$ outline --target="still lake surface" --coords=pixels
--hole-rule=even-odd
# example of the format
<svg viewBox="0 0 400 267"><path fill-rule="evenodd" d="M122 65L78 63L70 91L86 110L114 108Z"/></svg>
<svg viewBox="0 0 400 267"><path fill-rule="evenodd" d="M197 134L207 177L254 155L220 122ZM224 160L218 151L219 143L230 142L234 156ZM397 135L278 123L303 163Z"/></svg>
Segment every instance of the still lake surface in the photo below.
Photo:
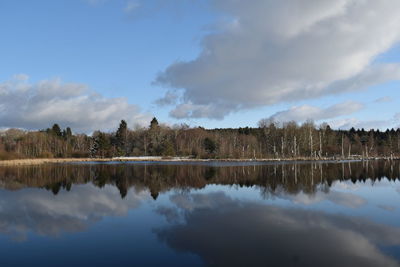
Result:
<svg viewBox="0 0 400 267"><path fill-rule="evenodd" d="M190 163L60 164L0 168L0 266L246 266L400 266L400 165L398 161L373 161L369 162L323 163Z"/></svg>

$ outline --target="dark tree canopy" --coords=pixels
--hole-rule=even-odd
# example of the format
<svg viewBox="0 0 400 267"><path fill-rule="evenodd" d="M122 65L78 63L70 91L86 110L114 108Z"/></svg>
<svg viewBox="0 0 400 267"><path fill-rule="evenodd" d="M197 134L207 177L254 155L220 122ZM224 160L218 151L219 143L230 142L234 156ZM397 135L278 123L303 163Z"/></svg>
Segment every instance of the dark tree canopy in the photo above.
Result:
<svg viewBox="0 0 400 267"><path fill-rule="evenodd" d="M72 136L72 131L70 127L67 127L66 130L66 134L68 137Z"/></svg>
<svg viewBox="0 0 400 267"><path fill-rule="evenodd" d="M151 120L150 125L150 129L154 129L158 128L159 124L157 119L155 117Z"/></svg>
<svg viewBox="0 0 400 267"><path fill-rule="evenodd" d="M62 136L62 134L60 126L58 124L54 124L52 127L51 131L54 135L58 136Z"/></svg>
<svg viewBox="0 0 400 267"><path fill-rule="evenodd" d="M203 144L204 148L207 152L211 154L217 151L217 144L212 139L207 137L207 138L204 139Z"/></svg>
<svg viewBox="0 0 400 267"><path fill-rule="evenodd" d="M127 143L127 139L128 129L127 124L125 120L121 120L119 127L115 135L115 144L119 153L123 155L126 154Z"/></svg>

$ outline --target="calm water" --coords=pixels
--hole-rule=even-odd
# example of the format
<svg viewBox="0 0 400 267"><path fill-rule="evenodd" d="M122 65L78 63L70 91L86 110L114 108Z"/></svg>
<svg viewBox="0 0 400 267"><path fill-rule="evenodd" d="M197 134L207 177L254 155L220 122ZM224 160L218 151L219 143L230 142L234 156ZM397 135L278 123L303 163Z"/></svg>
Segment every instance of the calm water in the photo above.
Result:
<svg viewBox="0 0 400 267"><path fill-rule="evenodd" d="M272 164L210 164L79 164L0 168L0 266L257 266L400 266L400 167L399 162L380 162Z"/></svg>

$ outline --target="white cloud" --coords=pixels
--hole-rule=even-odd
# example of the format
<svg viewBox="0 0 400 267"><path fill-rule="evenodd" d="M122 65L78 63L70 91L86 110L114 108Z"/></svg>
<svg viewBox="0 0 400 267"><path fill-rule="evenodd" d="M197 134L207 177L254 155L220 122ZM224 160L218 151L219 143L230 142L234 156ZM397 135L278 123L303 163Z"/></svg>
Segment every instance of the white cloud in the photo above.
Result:
<svg viewBox="0 0 400 267"><path fill-rule="evenodd" d="M127 13L131 13L135 11L136 9L140 7L140 4L136 1L128 1L125 6L124 11Z"/></svg>
<svg viewBox="0 0 400 267"><path fill-rule="evenodd" d="M388 103L393 101L393 98L389 96L386 96L379 98L374 101L376 103Z"/></svg>
<svg viewBox="0 0 400 267"><path fill-rule="evenodd" d="M399 128L400 124L400 113L396 113L392 118L377 120L361 120L354 118L347 118L334 120L329 122L329 124L332 128L339 129L349 129L353 127L356 129L360 129L363 128L367 130L372 129L376 129L385 130L391 128Z"/></svg>
<svg viewBox="0 0 400 267"><path fill-rule="evenodd" d="M29 78L29 76L25 74L17 74L13 76L13 79L19 81L27 81Z"/></svg>
<svg viewBox="0 0 400 267"><path fill-rule="evenodd" d="M103 4L107 1L109 0L84 0L91 5L95 5L93 6Z"/></svg>
<svg viewBox="0 0 400 267"><path fill-rule="evenodd" d="M107 98L90 90L86 85L74 83L64 83L57 79L40 81L34 84L29 83L26 79L19 79L23 76L16 76L16 79L0 83L0 126L6 128L17 127L15 128L36 129L47 128L53 123L58 123L63 127L70 127L77 132L91 132L98 129L103 130L115 129L118 125L120 120L125 119L132 126L135 124L146 124L151 119L151 115L141 113L139 108L135 105L129 104L126 98Z"/></svg>
<svg viewBox="0 0 400 267"><path fill-rule="evenodd" d="M202 52L196 59L186 62L178 62L170 66L158 76L157 83L170 87L169 92L180 91L181 100L170 114L174 117L204 117L219 118L234 111L283 102L289 102L364 89L370 86L392 80L400 79L400 68L398 64L377 64L373 62L376 57L389 49L400 40L400 2L395 0L366 0L362 1L354 0L322 1L306 0L255 0L250 2L243 0L212 0L214 7L231 18L229 25L216 25L217 29L214 33L205 36L202 42Z"/></svg>
<svg viewBox="0 0 400 267"><path fill-rule="evenodd" d="M354 118L343 118L345 119L341 119L330 121L329 124L332 128L345 130L354 127L355 129L359 129L363 128L368 130L369 129L381 129L386 127L390 124L390 120L368 120L362 121L358 119Z"/></svg>
<svg viewBox="0 0 400 267"><path fill-rule="evenodd" d="M356 102L349 101L347 102L341 103L325 108L321 108L309 105L295 106L287 110L281 111L274 114L267 119L273 120L279 122L286 122L291 121L302 122L310 119L316 121L334 118L344 115L348 115L358 111L364 107L363 104Z"/></svg>
<svg viewBox="0 0 400 267"><path fill-rule="evenodd" d="M225 114L225 110L230 108L229 106L223 105L218 106L210 104L208 105L197 105L190 102L188 103L184 103L177 105L174 109L169 112L170 116L180 119L187 118L198 118L211 117L217 119L223 119ZM166 97L162 98L157 101L158 103L167 101Z"/></svg>

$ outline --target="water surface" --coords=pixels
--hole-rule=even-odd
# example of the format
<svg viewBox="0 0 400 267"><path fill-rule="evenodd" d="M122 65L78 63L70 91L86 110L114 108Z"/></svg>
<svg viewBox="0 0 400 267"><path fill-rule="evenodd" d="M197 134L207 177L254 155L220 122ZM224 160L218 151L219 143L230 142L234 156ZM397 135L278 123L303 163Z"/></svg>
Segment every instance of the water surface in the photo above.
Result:
<svg viewBox="0 0 400 267"><path fill-rule="evenodd" d="M131 266L400 266L400 167L399 162L375 161L371 162L272 164L250 163L236 165L231 163L193 164L134 163L122 164L56 164L50 165L0 168L0 266L110 266L114 265Z"/></svg>

